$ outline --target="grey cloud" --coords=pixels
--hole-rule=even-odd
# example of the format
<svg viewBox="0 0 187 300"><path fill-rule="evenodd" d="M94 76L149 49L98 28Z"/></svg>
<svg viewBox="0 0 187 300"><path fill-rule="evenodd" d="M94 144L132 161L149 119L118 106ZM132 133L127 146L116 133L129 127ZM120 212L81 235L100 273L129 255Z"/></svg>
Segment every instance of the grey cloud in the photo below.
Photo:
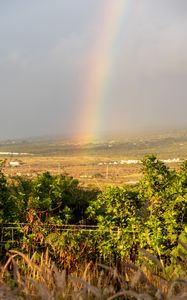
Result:
<svg viewBox="0 0 187 300"><path fill-rule="evenodd" d="M76 125L80 121L83 103L82 94L86 80L90 74L91 54L97 41L101 24L98 20L106 4L106 0L44 0L36 0L30 1L16 0L14 1L0 1L0 37L1 41L0 50L0 103L3 113L0 120L0 138L57 133L70 133L75 131ZM187 0L130 0L129 13L125 18L120 30L111 61L111 67L110 81L108 81L106 97L102 100L104 109L100 120L101 131L135 131L139 129L187 126L185 113L187 109L186 92L187 68Z"/></svg>

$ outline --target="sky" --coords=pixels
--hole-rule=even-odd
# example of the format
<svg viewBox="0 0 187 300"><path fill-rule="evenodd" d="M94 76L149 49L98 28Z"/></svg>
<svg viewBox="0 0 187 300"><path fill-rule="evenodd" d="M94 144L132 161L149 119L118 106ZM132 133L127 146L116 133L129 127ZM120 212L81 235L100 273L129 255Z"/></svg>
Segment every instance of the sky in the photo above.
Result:
<svg viewBox="0 0 187 300"><path fill-rule="evenodd" d="M69 136L90 134L89 129L95 137L107 133L132 133L142 131L187 128L187 0L181 0L31 0L0 0L0 106L1 110L0 125L0 139L11 139L56 134ZM100 68L101 61L105 62L100 74L102 78L101 82L97 84L97 72ZM117 8L115 3L119 2L119 9L125 11L118 12L114 19L112 9Z"/></svg>

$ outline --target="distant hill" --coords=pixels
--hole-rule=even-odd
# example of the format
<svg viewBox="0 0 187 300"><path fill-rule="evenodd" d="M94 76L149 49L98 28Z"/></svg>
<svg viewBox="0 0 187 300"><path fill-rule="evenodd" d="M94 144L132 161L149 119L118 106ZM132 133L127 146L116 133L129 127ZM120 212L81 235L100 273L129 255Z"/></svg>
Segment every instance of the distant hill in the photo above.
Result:
<svg viewBox="0 0 187 300"><path fill-rule="evenodd" d="M162 132L151 134L142 134L138 136L120 137L108 137L100 141L94 141L91 143L80 143L59 137L42 137L13 140L0 141L0 152L27 153L37 155L72 155L70 154L77 155L85 153L91 155L106 155L110 156L124 153L126 157L141 158L143 155L153 153L158 155L158 157L166 158L171 157L179 157L182 159L187 157L187 130L179 130L181 131L169 132Z"/></svg>

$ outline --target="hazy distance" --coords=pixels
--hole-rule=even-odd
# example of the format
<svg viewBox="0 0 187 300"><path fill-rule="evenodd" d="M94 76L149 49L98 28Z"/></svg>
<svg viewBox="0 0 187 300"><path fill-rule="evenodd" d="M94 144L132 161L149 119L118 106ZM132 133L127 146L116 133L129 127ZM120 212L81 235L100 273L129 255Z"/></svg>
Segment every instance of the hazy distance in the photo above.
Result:
<svg viewBox="0 0 187 300"><path fill-rule="evenodd" d="M57 134L68 135L74 135L81 121L84 103L82 97L82 91L85 87L84 83L90 71L89 60L94 46L101 37L97 35L103 23L99 21L110 3L117 0L13 0L1 0L0 5L0 105L1 112L0 123L0 139L4 139ZM142 131L168 129L187 128L187 0L118 0L127 2L127 10L118 30L111 60L111 72L108 84L107 97L103 100L100 114L100 125L98 134L119 132L126 134ZM86 128L81 128L82 132L86 132Z"/></svg>

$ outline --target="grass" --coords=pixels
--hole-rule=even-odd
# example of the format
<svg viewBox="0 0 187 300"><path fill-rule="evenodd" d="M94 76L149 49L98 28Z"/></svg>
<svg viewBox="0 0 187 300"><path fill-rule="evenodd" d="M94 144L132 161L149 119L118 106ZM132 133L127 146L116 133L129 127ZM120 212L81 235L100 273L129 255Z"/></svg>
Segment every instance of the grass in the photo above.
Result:
<svg viewBox="0 0 187 300"><path fill-rule="evenodd" d="M35 253L31 256L22 253L16 250L10 250L8 259L6 263L1 269L0 300L8 299L47 300L90 300L94 299L103 300L123 299L154 300L183 300L187 299L187 259L183 257L182 260L183 275L177 276L173 270L166 268L158 258L141 248L139 264L136 265L131 262L121 261L118 267L110 267L102 264L98 264L91 262L83 264L71 270L63 269L59 269L51 259L48 250L39 255ZM187 244L181 244L186 251Z"/></svg>

